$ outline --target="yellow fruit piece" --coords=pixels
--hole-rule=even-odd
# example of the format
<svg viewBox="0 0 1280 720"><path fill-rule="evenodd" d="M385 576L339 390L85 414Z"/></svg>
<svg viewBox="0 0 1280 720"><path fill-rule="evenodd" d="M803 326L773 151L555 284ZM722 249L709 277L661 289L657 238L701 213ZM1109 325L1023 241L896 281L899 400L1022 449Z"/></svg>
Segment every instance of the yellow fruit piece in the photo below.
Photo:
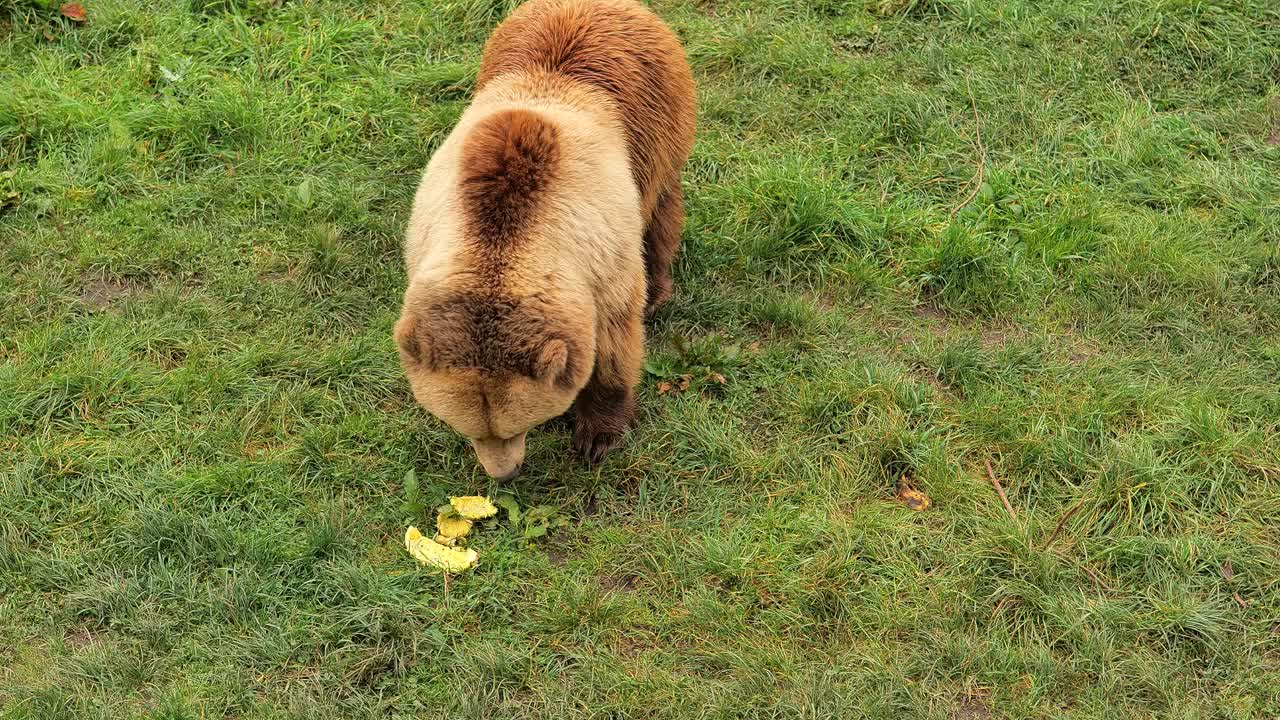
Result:
<svg viewBox="0 0 1280 720"><path fill-rule="evenodd" d="M475 566L478 556L475 550L469 549L465 550L447 547L423 536L417 528L410 526L405 534L405 546L409 553L422 564L432 566L447 572L462 572Z"/></svg>
<svg viewBox="0 0 1280 720"><path fill-rule="evenodd" d="M437 518L437 529L440 536L451 539L456 539L466 536L472 526L472 522L467 519L451 513L438 513Z"/></svg>
<svg viewBox="0 0 1280 720"><path fill-rule="evenodd" d="M461 516L469 520L476 520L491 517L497 513L497 507L485 496L460 496L456 497L450 496L450 503Z"/></svg>

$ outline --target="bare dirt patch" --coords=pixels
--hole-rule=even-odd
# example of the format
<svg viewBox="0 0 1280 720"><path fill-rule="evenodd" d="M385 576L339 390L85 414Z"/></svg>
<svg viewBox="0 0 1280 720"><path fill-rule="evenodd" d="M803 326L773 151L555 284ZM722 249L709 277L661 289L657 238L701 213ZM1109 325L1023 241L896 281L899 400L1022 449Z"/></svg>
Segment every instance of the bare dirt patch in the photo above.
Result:
<svg viewBox="0 0 1280 720"><path fill-rule="evenodd" d="M137 289L137 285L127 280L103 279L95 279L87 282L81 290L81 302L93 309L103 309L133 294Z"/></svg>
<svg viewBox="0 0 1280 720"><path fill-rule="evenodd" d="M634 575L626 574L619 575L605 575L600 578L600 582L601 588L608 592L630 592L634 590L637 580Z"/></svg>
<svg viewBox="0 0 1280 720"><path fill-rule="evenodd" d="M951 716L952 720L986 720L994 715L985 697L979 695L962 698Z"/></svg>
<svg viewBox="0 0 1280 720"><path fill-rule="evenodd" d="M918 318L924 321L924 326L935 336L940 337L944 335L948 332L950 325L946 313L942 310L931 304L924 304L916 306L914 310L914 315Z"/></svg>
<svg viewBox="0 0 1280 720"><path fill-rule="evenodd" d="M619 638L615 645L616 654L623 659L631 659L645 651L653 648L652 642L642 638L635 638L623 636Z"/></svg>
<svg viewBox="0 0 1280 720"><path fill-rule="evenodd" d="M80 650L92 646L98 642L98 635L87 628L81 628L66 637L66 642L68 646L75 650Z"/></svg>
<svg viewBox="0 0 1280 720"><path fill-rule="evenodd" d="M982 348L987 351L993 351L1001 349L1011 340L1017 339L1018 333L1015 329L1005 328L988 328L982 330L979 334L979 343Z"/></svg>
<svg viewBox="0 0 1280 720"><path fill-rule="evenodd" d="M561 567L565 565L569 558L569 550L565 547L557 545L549 545L546 549L547 560L555 567Z"/></svg>

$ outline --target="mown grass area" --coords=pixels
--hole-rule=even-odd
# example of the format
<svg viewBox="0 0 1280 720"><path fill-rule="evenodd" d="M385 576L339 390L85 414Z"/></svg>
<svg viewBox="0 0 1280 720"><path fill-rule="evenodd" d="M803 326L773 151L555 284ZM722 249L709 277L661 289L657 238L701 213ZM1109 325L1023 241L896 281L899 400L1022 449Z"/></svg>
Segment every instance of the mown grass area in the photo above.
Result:
<svg viewBox="0 0 1280 720"><path fill-rule="evenodd" d="M403 477L415 469L425 504L491 488L464 442L413 405L389 336L403 286L399 242L420 168L466 104L483 42L506 0L86 2L83 25L26 0L0 1L0 718L641 718L1273 718L1280 707L1280 7L1269 0L654 0L685 41L700 85L700 136L685 178L689 214L675 300L653 324L640 425L626 448L595 472L571 459L567 424L537 432L515 493L523 505L557 505L570 524L528 545L507 525L476 535L482 566L448 581L415 566L400 544L407 521ZM933 502L912 513L893 494L903 476ZM987 477L987 460L1010 498L1010 518Z"/></svg>

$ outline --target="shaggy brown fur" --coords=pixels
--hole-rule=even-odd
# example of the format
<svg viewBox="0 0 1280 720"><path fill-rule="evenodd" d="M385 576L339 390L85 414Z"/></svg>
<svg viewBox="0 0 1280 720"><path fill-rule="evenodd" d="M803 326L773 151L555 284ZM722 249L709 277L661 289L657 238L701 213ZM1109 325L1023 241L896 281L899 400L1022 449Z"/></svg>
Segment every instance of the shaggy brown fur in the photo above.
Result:
<svg viewBox="0 0 1280 720"><path fill-rule="evenodd" d="M533 220L550 184L554 182L560 151L558 129L534 113L520 108L496 113L486 118L475 127L462 148L460 185L472 236L481 243L500 250L507 244L516 241Z"/></svg>
<svg viewBox="0 0 1280 720"><path fill-rule="evenodd" d="M634 0L531 0L500 25L486 45L475 100L430 162L419 189L405 242L410 281L396 335L414 394L422 405L470 438L487 472L509 478L523 459L525 431L573 405L576 417L574 449L594 464L619 444L634 420L634 386L640 379L644 338L643 317L671 296L670 267L679 245L683 213L680 173L692 145L694 110L692 78L679 42L659 19Z"/></svg>
<svg viewBox="0 0 1280 720"><path fill-rule="evenodd" d="M609 95L616 102L616 110L627 135L631 169L642 199L642 214L646 218L645 255L648 285L647 312L654 313L671 295L670 267L679 247L683 220L683 202L680 175L693 144L696 112L693 79L678 38L655 16L634 0L534 0L519 7L488 39L476 85L482 89L493 79L506 74L540 70L578 80Z"/></svg>
<svg viewBox="0 0 1280 720"><path fill-rule="evenodd" d="M514 373L529 377L543 377L554 369L553 381L567 388L580 373L578 365L583 355L573 337L573 328L561 325L558 317L539 306L537 298L526 299L464 291L459 293L424 294L411 315L416 318L430 318L430 323L415 323L405 331L411 336L401 339L401 346L428 369L457 368L479 369L492 373ZM446 338L445 342L434 341L433 337Z"/></svg>

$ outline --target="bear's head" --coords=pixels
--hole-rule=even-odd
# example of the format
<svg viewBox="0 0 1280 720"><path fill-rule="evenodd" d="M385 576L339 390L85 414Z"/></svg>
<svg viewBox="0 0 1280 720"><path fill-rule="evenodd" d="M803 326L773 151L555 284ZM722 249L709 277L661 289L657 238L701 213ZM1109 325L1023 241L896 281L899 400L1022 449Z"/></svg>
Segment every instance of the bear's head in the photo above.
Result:
<svg viewBox="0 0 1280 720"><path fill-rule="evenodd" d="M590 378L594 364L594 319L591 312L546 292L517 298L507 293L458 288L410 286L395 332L399 353L415 397L421 406L470 440L485 471L494 478L507 479L517 476L524 461L526 431L566 412Z"/></svg>

